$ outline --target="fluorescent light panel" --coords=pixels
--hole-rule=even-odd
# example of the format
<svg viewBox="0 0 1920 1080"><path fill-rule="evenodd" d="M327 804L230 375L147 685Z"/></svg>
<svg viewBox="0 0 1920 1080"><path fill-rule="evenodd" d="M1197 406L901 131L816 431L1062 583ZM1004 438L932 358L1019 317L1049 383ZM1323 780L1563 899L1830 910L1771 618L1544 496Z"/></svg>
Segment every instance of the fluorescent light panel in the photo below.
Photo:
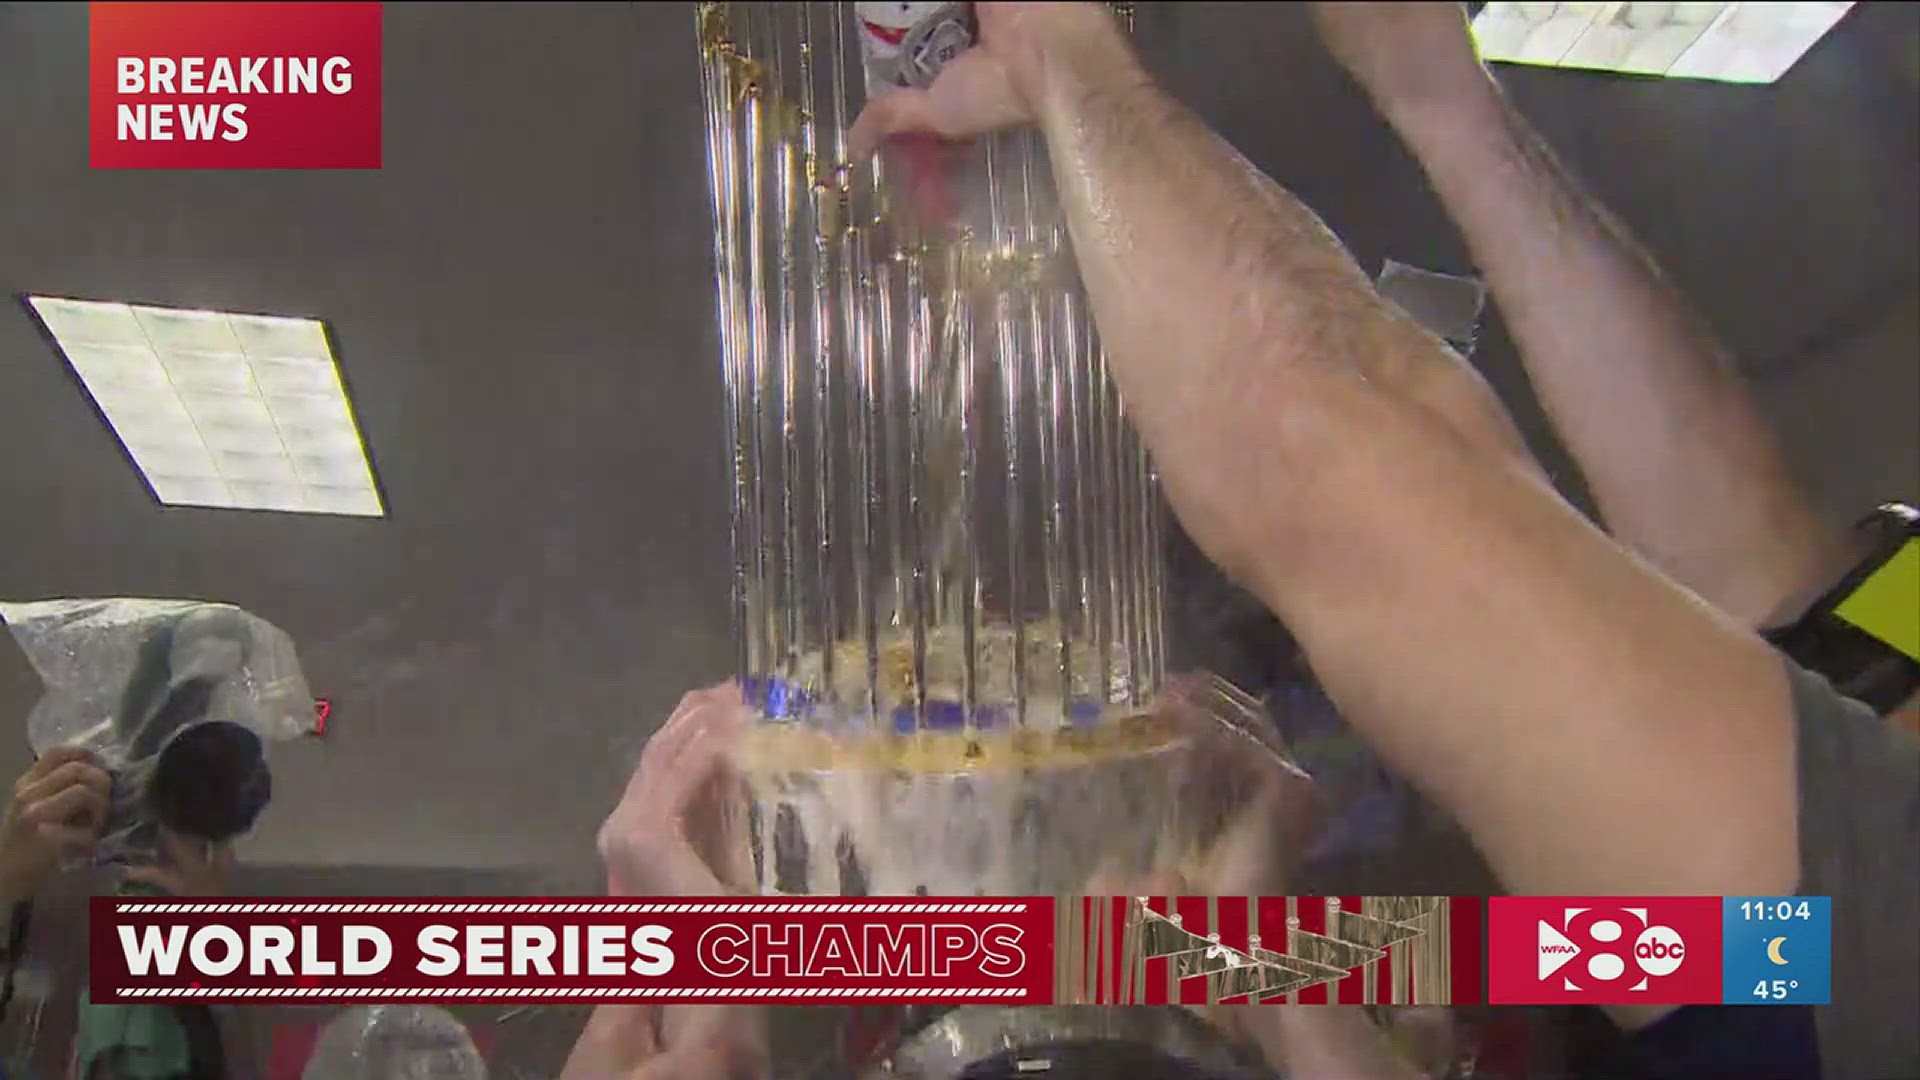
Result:
<svg viewBox="0 0 1920 1080"><path fill-rule="evenodd" d="M1771 83L1777 80L1854 6L1849 2L1708 3L1696 2L1529 3L1493 1L1474 18L1473 30L1483 57L1491 61L1741 83Z"/></svg>
<svg viewBox="0 0 1920 1080"><path fill-rule="evenodd" d="M385 511L323 325L313 320L143 306L34 296L29 300L161 502L168 505L378 517Z"/></svg>

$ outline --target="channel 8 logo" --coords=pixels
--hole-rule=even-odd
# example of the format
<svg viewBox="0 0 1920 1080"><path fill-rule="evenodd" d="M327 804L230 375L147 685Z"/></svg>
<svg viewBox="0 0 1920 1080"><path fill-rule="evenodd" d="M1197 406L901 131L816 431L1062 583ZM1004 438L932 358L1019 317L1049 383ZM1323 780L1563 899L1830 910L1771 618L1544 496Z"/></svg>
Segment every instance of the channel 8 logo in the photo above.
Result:
<svg viewBox="0 0 1920 1080"><path fill-rule="evenodd" d="M1557 975L1567 990L1599 991L1620 989L1647 990L1650 979L1671 975L1680 969L1687 955L1686 941L1674 927L1653 923L1645 907L1567 907L1557 920L1541 919L1538 926L1539 978L1543 982Z"/></svg>

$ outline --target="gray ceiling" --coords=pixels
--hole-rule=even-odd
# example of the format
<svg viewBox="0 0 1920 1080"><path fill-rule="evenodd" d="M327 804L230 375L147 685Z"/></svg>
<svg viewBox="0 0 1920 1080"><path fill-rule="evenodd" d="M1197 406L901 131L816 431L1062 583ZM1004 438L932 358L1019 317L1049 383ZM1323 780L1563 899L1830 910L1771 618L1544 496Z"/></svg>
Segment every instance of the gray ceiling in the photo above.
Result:
<svg viewBox="0 0 1920 1080"><path fill-rule="evenodd" d="M0 4L0 289L322 317L332 323L392 516L371 521L158 508L21 309L0 310L0 595L202 595L245 605L295 634L315 689L336 703L330 735L286 754L255 857L284 864L579 865L642 740L683 690L728 675L719 413L692 21L689 5L388 4L384 169L371 173L92 172L86 167L85 6ZM1836 513L1880 496L1920 496L1915 280L1920 279L1920 109L1916 105L1920 5L1865 5L1777 87L1755 88L1640 82L1566 73L1511 71L1506 81L1537 124L1657 254L1758 376L1800 464ZM1179 94L1328 217L1370 266L1387 256L1446 271L1468 268L1461 247L1411 163L1322 57L1290 5L1196 4L1147 8L1142 19L1149 54ZM0 728L18 723L38 691L24 663L0 651ZM1496 328L1482 350L1488 370L1539 433L1508 346ZM22 738L0 738L0 770L23 766ZM1211 658L1235 646L1199 632L1195 653Z"/></svg>

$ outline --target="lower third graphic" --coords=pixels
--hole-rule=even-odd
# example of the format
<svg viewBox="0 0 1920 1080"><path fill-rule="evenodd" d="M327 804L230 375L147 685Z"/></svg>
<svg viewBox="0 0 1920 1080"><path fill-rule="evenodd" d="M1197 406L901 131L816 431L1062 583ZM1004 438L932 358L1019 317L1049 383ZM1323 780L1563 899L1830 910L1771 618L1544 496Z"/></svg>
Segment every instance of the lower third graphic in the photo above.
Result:
<svg viewBox="0 0 1920 1080"><path fill-rule="evenodd" d="M1722 999L1720 898L1566 898L1493 898L1489 906L1489 1002L1499 1004L1711 1004Z"/></svg>
<svg viewBox="0 0 1920 1080"><path fill-rule="evenodd" d="M1830 999L1831 901L1825 897L1728 897L1723 900L1724 938L1723 999L1726 1004L1828 1004Z"/></svg>

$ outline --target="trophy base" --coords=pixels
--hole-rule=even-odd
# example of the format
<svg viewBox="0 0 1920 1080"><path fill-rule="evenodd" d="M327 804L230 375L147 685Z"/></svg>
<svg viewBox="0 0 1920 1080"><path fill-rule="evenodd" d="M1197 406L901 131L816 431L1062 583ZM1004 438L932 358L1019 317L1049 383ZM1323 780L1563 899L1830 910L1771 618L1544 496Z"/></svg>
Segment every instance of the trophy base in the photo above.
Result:
<svg viewBox="0 0 1920 1080"><path fill-rule="evenodd" d="M836 747L846 762L834 768L748 768L754 794L751 828L756 882L764 893L820 895L1049 895L1082 891L1097 872L1138 876L1174 864L1181 817L1175 784L1190 756L1190 741L1176 736L1144 747L1075 754L1057 746L1021 748L1005 737L982 736L969 752L962 736L880 736ZM760 749L772 752L784 742L790 760L805 758L793 741L775 738Z"/></svg>
<svg viewBox="0 0 1920 1080"><path fill-rule="evenodd" d="M755 883L761 893L813 895L1056 895L1086 892L1096 878L1114 887L1177 868L1204 850L1250 795L1278 778L1307 794L1311 783L1275 746L1256 704L1220 680L1189 680L1144 710L1079 726L972 728L894 733L827 731L797 722L757 724L738 759L752 792L751 837ZM1289 843L1300 823L1282 823L1275 836ZM1285 803L1307 808L1310 797Z"/></svg>

